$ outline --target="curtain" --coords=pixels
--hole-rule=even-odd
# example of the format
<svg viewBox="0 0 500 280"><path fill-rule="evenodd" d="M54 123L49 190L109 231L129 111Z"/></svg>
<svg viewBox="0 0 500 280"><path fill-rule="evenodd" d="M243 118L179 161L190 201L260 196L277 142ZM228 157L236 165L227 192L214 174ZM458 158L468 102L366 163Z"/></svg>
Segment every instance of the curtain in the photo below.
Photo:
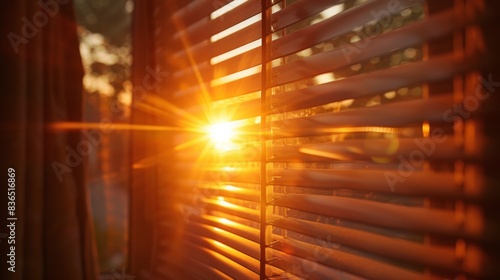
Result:
<svg viewBox="0 0 500 280"><path fill-rule="evenodd" d="M3 187L1 197L2 212L1 241L1 279L97 279L98 269L95 263L95 250L85 183L85 156L92 148L83 136L87 131L76 130L68 131L58 131L51 129L55 124L63 122L80 122L82 118L82 84L83 70L80 57L72 2L67 0L35 1L2 2L0 10L2 20L1 31L1 60L3 69L0 81L1 126L2 130L1 144L1 165L2 181L7 183L9 174L15 178L15 200L9 200L12 195ZM15 263L7 263L5 251L12 253L12 248L15 253ZM5 213L9 201L15 201L15 212ZM6 214L18 220L8 220L8 224L14 222L16 228L6 228ZM15 244L8 244L8 237L15 236Z"/></svg>
<svg viewBox="0 0 500 280"><path fill-rule="evenodd" d="M150 210L152 206L151 197L154 193L156 178L155 168L150 166L144 166L144 168L133 168L131 165L130 175L131 173L130 226L130 270L132 275L138 275L143 276L142 271L149 271L151 262L150 253L150 249L154 247L153 240L153 233L152 222L154 218ZM133 46L132 53L134 59L132 71L132 81L134 85L141 85L143 77L147 75L146 68L151 67L153 36L149 15L153 12L152 8L151 1L137 1L134 6L132 37ZM143 159L151 157L157 152L156 146L149 141L154 139L154 134L142 131L131 131L131 163L133 164ZM135 87L133 94L133 109L131 117L131 123L136 124L154 124L155 120L154 116L135 109L140 102L137 97L148 96L149 93ZM146 188L148 192L144 191Z"/></svg>

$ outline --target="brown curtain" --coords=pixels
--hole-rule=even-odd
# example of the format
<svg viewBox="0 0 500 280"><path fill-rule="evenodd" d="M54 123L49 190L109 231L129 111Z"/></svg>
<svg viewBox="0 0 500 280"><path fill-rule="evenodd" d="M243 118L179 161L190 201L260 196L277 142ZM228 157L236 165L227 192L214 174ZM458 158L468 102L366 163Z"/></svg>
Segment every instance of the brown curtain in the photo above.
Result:
<svg viewBox="0 0 500 280"><path fill-rule="evenodd" d="M82 82L83 70L80 57L72 2L67 0L19 1L5 1L0 4L1 32L1 64L3 69L0 76L1 154L0 171L2 183L1 194L1 218L0 237L1 279L98 279L98 270L95 260L95 252L85 184L85 158L80 152L85 152L81 130L75 130L70 132L49 130L52 124L60 122L78 122L82 120ZM7 188L8 168L14 168L16 181L15 192L15 245L7 243L12 233L6 226ZM10 252L10 246L15 246L15 273L8 270L12 265L7 263L6 253Z"/></svg>
<svg viewBox="0 0 500 280"><path fill-rule="evenodd" d="M147 165L146 167L136 168L131 167L130 232L130 248L129 259L131 275L141 275L145 272L149 274L153 260L152 255L154 245L154 224L155 218L153 210L155 203L155 195L157 184L157 171L155 165ZM143 84L143 80L148 74L147 69L154 69L154 27L152 22L154 10L153 1L135 1L134 6L132 33L132 54L134 58L132 73L132 81L134 85L131 124L155 124L157 120L155 116L139 109L141 105L146 103L146 99L151 97L152 92L138 87ZM154 132L140 131L131 131L131 163L138 163L145 159L153 159L158 150L154 142L157 136Z"/></svg>

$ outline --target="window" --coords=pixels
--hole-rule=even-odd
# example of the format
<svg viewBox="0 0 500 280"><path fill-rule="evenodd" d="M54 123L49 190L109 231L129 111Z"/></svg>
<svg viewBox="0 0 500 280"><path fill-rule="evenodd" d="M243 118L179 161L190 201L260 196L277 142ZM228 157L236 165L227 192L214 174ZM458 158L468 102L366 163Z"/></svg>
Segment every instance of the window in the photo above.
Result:
<svg viewBox="0 0 500 280"><path fill-rule="evenodd" d="M136 124L154 125L157 132L135 133L132 206L132 269L156 279L412 279L484 279L496 273L488 246L494 243L497 218L489 212L489 203L498 199L490 182L485 152L488 147L488 106L495 85L492 73L486 72L497 62L492 58L489 28L493 11L491 2L476 0L417 1L406 0L337 1L201 1L148 2L141 7L150 18L137 16L136 27L150 28L152 36L137 34L143 64L136 65L135 87L142 85L147 66L155 70L162 81L144 92L134 91L133 120Z"/></svg>
<svg viewBox="0 0 500 280"><path fill-rule="evenodd" d="M131 1L75 1L75 10L79 25L80 49L85 72L83 80L85 105L84 114L85 121L90 123L85 129L86 137L92 141L94 152L89 154L86 186L89 192L100 273L114 273L123 269L127 266L128 252L128 198L129 187L128 183L129 175L129 131L122 128L128 128L131 93L130 70L132 62L130 51L130 23L133 6ZM113 132L100 129L103 123L114 125Z"/></svg>

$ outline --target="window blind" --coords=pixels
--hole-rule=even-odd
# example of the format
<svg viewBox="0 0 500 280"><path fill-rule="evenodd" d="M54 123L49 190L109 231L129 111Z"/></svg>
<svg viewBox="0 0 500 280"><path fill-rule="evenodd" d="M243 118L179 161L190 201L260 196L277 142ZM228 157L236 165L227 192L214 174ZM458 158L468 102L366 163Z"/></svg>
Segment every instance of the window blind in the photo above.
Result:
<svg viewBox="0 0 500 280"><path fill-rule="evenodd" d="M477 0L426 1L422 0L336 0L230 1L199 0L195 1L154 1L155 59L158 68L167 69L169 74L164 84L144 102L156 108L157 124L176 127L175 132L156 138L159 183L155 193L157 220L155 239L153 279L489 279L498 273L496 254L488 250L498 234L497 220L486 207L499 199L494 185L484 170L491 157L486 153L490 139L484 128L493 85L487 71L499 63L486 33L498 14L492 2Z"/></svg>

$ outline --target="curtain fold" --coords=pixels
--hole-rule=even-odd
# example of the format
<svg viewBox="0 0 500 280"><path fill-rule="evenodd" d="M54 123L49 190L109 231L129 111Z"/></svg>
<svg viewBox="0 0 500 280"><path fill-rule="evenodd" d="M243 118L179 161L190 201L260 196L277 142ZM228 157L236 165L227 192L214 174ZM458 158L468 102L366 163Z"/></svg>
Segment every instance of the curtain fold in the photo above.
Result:
<svg viewBox="0 0 500 280"><path fill-rule="evenodd" d="M155 195L157 183L157 165L148 163L139 168L135 163L147 160L156 162L155 155L159 152L155 143L157 135L153 132L137 131L131 131L130 159L132 164L130 168L130 249L129 254L130 274L141 276L150 272L153 260L152 253L156 244L154 244L154 225L155 217L152 209L155 205ZM155 125L157 120L155 116L139 108L151 97L151 87L144 82L146 78L155 67L153 62L154 46L154 31L152 19L154 12L153 0L147 1L135 1L134 6L132 33L132 55L134 59L131 78L134 88L132 96L131 119L131 124L148 124Z"/></svg>
<svg viewBox="0 0 500 280"><path fill-rule="evenodd" d="M54 131L49 128L51 124L61 122L81 122L83 117L82 102L82 84L83 70L81 62L72 1L54 1L25 1L1 2L0 11L2 20L0 56L3 68L0 85L1 126L2 130L1 144L1 177L3 182L7 182L7 170L12 167L15 171L16 184L15 191L15 244L8 244L4 238L0 244L2 263L0 279L81 279L89 280L98 278L98 269L95 259L95 247L85 184L85 149L82 138L82 131ZM8 271L9 263L4 259L11 245L15 246L15 272ZM4 187L1 194L2 224L6 222L7 193ZM2 225L0 234L4 234L6 227ZM10 230L7 235L13 236Z"/></svg>

